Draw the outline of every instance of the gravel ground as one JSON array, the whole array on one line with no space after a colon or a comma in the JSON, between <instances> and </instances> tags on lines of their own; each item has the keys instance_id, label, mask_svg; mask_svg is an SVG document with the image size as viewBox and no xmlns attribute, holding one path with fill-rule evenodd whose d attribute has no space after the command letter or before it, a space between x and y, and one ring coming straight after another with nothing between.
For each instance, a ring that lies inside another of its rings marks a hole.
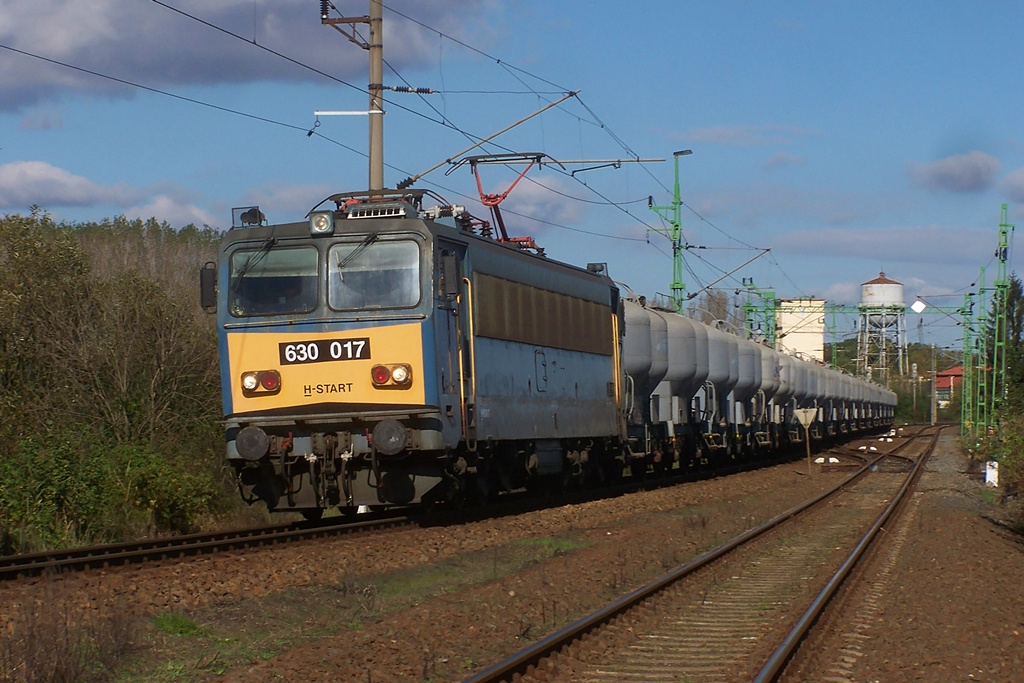
<instances>
[{"instance_id":1,"label":"gravel ground","mask_svg":"<svg viewBox=\"0 0 1024 683\"><path fill-rule=\"evenodd\" d=\"M927 465L917 493L902 520L889 530L895 541L873 556L861 573L858 588L840 597L843 619L826 621L824 635L804 646L796 661L800 663L790 680L914 681L1024 681L1024 593L1021 589L1021 576L1024 569L1024 540L992 522L1017 511L997 504L1002 492L984 486L981 468L963 458L954 435L946 433Z\"/></svg>"},{"instance_id":2,"label":"gravel ground","mask_svg":"<svg viewBox=\"0 0 1024 683\"><path fill-rule=\"evenodd\" d=\"M793 680L822 680L836 677L839 670L834 666L846 657L853 660L845 681L1024 681L1024 592L1020 588L1024 567L1024 542L992 521L1017 511L995 505L1001 494L985 486L979 464L968 462L959 452L953 434L945 434L929 463L915 498L903 520L891 529L893 537L904 540L874 557L862 573L865 583L843 599L844 611L860 608L862 618L829 625L830 643L814 656L817 666L805 670ZM859 651L850 656L849 643L859 641Z\"/></svg>"},{"instance_id":3,"label":"gravel ground","mask_svg":"<svg viewBox=\"0 0 1024 683\"><path fill-rule=\"evenodd\" d=\"M16 641L28 622L56 606L77 622L132 619L135 646L121 673L122 680L227 681L454 681L575 619L732 536L783 511L844 477L846 472L822 472L809 477L802 460L756 471L580 505L448 528L411 529L383 535L377 543L339 539L200 558L166 566L88 572L59 579L0 586L0 635ZM864 644L845 680L1014 680L1014 672L1022 671L1020 634L1024 631L1024 599L1019 588L1024 546L982 516L1001 513L948 438L931 463L910 512L900 553L881 553L864 570L865 576L888 566L887 583L875 581L870 603L857 592L843 598L855 606L879 605L877 611L855 617L870 627L857 633ZM827 678L827 662L843 659L842 642L832 639L814 646L816 668L807 668L801 679ZM156 629L149 618L170 613L183 615L194 627L179 635ZM826 633L841 635L854 629L853 624L831 624Z\"/></svg>"}]
</instances>

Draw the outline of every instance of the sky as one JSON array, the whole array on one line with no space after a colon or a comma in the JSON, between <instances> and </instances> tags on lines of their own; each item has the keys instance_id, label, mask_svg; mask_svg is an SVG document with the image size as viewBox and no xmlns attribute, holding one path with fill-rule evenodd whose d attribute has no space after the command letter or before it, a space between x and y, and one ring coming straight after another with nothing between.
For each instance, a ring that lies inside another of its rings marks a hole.
<instances>
[{"instance_id":1,"label":"sky","mask_svg":"<svg viewBox=\"0 0 1024 683\"><path fill-rule=\"evenodd\" d=\"M861 301L861 285L881 273L903 284L907 305L920 295L933 307L907 317L910 341L952 346L961 338L952 309L977 287L982 266L991 286L1002 203L1012 224L1024 224L1024 63L1024 4L1017 2L758 2L702 1L384 0L384 85L431 88L434 94L385 93L385 185L443 164L416 183L486 219L471 170L444 163L475 142L512 125L573 90L577 94L468 154L526 152L582 163L534 167L501 204L510 234L533 236L551 258L573 263L606 262L611 276L639 295L669 294L672 275L670 225L647 206L672 203L673 151L693 150L678 158L684 274L688 295L714 286L732 292L748 281L783 298L815 297L850 307ZM258 205L271 222L296 221L333 192L367 188L367 117L314 115L315 110L367 110L368 53L320 20L319 2L304 0L0 0L0 214L26 213L36 205L59 221L97 221L120 215L228 229L233 207ZM486 193L504 193L522 167L481 166L481 183ZM334 0L331 17L366 15L370 0ZM838 322L841 335L852 332L852 319ZM1013 232L1010 267L1021 239Z\"/></svg>"}]
</instances>

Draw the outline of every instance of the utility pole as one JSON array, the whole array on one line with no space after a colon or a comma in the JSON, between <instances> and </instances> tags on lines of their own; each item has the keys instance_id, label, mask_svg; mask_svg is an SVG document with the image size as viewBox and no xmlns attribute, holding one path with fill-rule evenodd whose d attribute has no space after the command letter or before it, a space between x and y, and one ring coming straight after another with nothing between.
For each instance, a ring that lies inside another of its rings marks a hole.
<instances>
[{"instance_id":1,"label":"utility pole","mask_svg":"<svg viewBox=\"0 0 1024 683\"><path fill-rule=\"evenodd\" d=\"M331 4L329 0L321 0L320 7L322 25L330 26L346 37L350 41L369 52L369 107L367 112L358 112L369 115L369 191L384 189L383 166L383 71L382 0L369 0L369 12L367 16L347 18L331 18L329 15ZM369 25L369 40L363 41L356 32L355 25L360 23ZM317 114L352 113L357 112L319 112Z\"/></svg>"},{"instance_id":2,"label":"utility pole","mask_svg":"<svg viewBox=\"0 0 1024 683\"><path fill-rule=\"evenodd\" d=\"M935 426L937 415L937 387L936 352L935 345L933 342L931 350L931 387L930 410L931 415L930 424Z\"/></svg>"},{"instance_id":3,"label":"utility pole","mask_svg":"<svg viewBox=\"0 0 1024 683\"><path fill-rule=\"evenodd\" d=\"M988 322L988 304L985 293L988 291L985 285L986 280L985 267L981 266L978 282L979 302L979 312L976 319L977 325L975 340L977 355L978 366L975 378L975 400L976 410L975 417L976 433L982 436L988 433L989 419L988 406L989 390L989 373L987 339L986 333Z\"/></svg>"},{"instance_id":4,"label":"utility pole","mask_svg":"<svg viewBox=\"0 0 1024 683\"><path fill-rule=\"evenodd\" d=\"M653 198L649 196L649 208L657 213L670 224L669 232L657 228L648 229L667 235L672 243L673 255L673 280L671 286L673 302L676 312L681 311L684 299L685 285L682 280L682 252L684 248L682 240L680 212L681 205L679 175L679 157L692 154L692 150L687 149L673 152L674 162L674 184L672 205L653 206Z\"/></svg>"},{"instance_id":5,"label":"utility pole","mask_svg":"<svg viewBox=\"0 0 1024 683\"><path fill-rule=\"evenodd\" d=\"M370 59L369 108L369 190L379 190L384 188L383 173L383 49L382 22L382 0L370 0L369 27L369 55Z\"/></svg>"},{"instance_id":6,"label":"utility pole","mask_svg":"<svg viewBox=\"0 0 1024 683\"><path fill-rule=\"evenodd\" d=\"M917 363L911 363L911 378L913 393L912 424L917 424L917 398L919 381L917 371Z\"/></svg>"}]
</instances>

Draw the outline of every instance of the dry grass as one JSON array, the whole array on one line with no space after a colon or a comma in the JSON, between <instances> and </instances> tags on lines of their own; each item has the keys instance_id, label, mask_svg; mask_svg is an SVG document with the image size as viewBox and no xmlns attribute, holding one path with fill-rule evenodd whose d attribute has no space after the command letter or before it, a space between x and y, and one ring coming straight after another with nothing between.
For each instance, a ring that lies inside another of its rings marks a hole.
<instances>
[{"instance_id":1,"label":"dry grass","mask_svg":"<svg viewBox=\"0 0 1024 683\"><path fill-rule=\"evenodd\" d=\"M101 611L101 616L84 616L88 613L74 604L74 598L63 586L63 582L57 577L48 580L33 605L22 605L22 612L11 624L7 633L0 634L0 683L61 683L75 681L90 683L112 680L126 655L131 651L136 627L120 606L112 605Z\"/></svg>"}]
</instances>

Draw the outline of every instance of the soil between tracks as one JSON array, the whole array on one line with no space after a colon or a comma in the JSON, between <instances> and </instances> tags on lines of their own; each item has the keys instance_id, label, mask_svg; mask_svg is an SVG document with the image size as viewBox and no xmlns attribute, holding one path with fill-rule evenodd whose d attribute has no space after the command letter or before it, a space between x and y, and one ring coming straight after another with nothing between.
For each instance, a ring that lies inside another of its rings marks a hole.
<instances>
[{"instance_id":1,"label":"soil between tracks","mask_svg":"<svg viewBox=\"0 0 1024 683\"><path fill-rule=\"evenodd\" d=\"M927 465L914 499L902 519L887 530L889 536L905 538L901 547L886 546L857 571L860 580L854 589L840 594L835 601L843 617L827 617L815 637L801 647L786 680L917 681L1024 681L1024 539L992 522L1007 516L1021 520L1020 501L1003 508L996 504L1003 492L984 486L980 463L967 462L951 434L945 434Z\"/></svg>"},{"instance_id":2,"label":"soil between tracks","mask_svg":"<svg viewBox=\"0 0 1024 683\"><path fill-rule=\"evenodd\" d=\"M188 636L168 635L145 623L124 680L331 681L453 681L535 640L747 528L764 521L846 476L842 471L807 475L802 460L768 469L582 505L449 528L409 530L383 536L378 544L340 539L202 558L179 565L64 577L56 588L77 608L101 612L104 604L141 617L170 611L183 612L200 628ZM1024 598L1020 590L1024 546L981 517L1000 513L947 435L923 479L916 518L890 573L892 588L882 592L882 606L866 636L872 640L854 663L850 680L994 680L1011 680L1023 670ZM0 614L14 630L13 612L40 601L41 584L0 592ZM828 660L844 656L829 639L814 646L803 677L824 678ZM843 634L849 624L829 624L827 632Z\"/></svg>"}]
</instances>

